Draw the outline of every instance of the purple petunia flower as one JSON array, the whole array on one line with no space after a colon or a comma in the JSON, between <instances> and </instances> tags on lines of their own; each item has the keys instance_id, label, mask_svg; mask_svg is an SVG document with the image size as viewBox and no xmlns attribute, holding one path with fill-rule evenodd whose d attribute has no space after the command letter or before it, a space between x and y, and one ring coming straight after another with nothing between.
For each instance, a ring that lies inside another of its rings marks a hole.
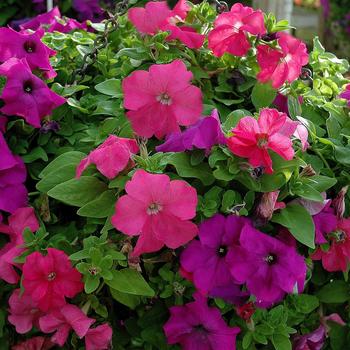
<instances>
[{"instance_id":1,"label":"purple petunia flower","mask_svg":"<svg viewBox=\"0 0 350 350\"><path fill-rule=\"evenodd\" d=\"M41 42L41 33L20 33L10 28L2 27L0 30L0 62L4 62L9 59L15 57L19 59L25 58L26 59L31 70L38 69L44 72L44 78L52 78L57 75L50 64L49 57L55 55L56 52Z\"/></svg>"},{"instance_id":2,"label":"purple petunia flower","mask_svg":"<svg viewBox=\"0 0 350 350\"><path fill-rule=\"evenodd\" d=\"M265 307L281 300L286 293L291 293L296 289L300 292L303 288L307 269L304 259L297 252L295 248L284 243L255 229L249 225L245 225L242 230L239 241L240 245L228 253L227 261L231 264L231 273L238 282L246 284L249 291L256 296L257 303Z\"/></svg>"},{"instance_id":3,"label":"purple petunia flower","mask_svg":"<svg viewBox=\"0 0 350 350\"><path fill-rule=\"evenodd\" d=\"M348 84L345 89L339 96L339 97L347 100L347 103L350 108L350 84Z\"/></svg>"},{"instance_id":4,"label":"purple petunia flower","mask_svg":"<svg viewBox=\"0 0 350 350\"><path fill-rule=\"evenodd\" d=\"M326 333L324 325L320 325L317 329L310 333L306 334L302 336L297 336L294 338L293 345L293 350L321 350L323 347L326 337Z\"/></svg>"},{"instance_id":5,"label":"purple petunia flower","mask_svg":"<svg viewBox=\"0 0 350 350\"><path fill-rule=\"evenodd\" d=\"M103 10L100 6L99 4L99 0L73 0L73 8L77 11L79 19L81 20L85 20L98 21L103 19L103 15L104 11Z\"/></svg>"},{"instance_id":6,"label":"purple petunia flower","mask_svg":"<svg viewBox=\"0 0 350 350\"><path fill-rule=\"evenodd\" d=\"M334 211L330 206L331 202L327 202L329 203L324 207L322 211L312 217L315 227L315 243L320 244L326 243L328 242L325 237L325 235L329 234L331 232L336 230L337 226L337 218L335 214L334 215Z\"/></svg>"},{"instance_id":7,"label":"purple petunia flower","mask_svg":"<svg viewBox=\"0 0 350 350\"><path fill-rule=\"evenodd\" d=\"M199 230L199 240L193 240L183 252L180 259L182 269L192 274L193 284L200 290L212 296L219 297L238 304L245 300L246 294L242 293L230 272L230 267L227 261L227 254L234 251L234 244L238 245L240 233L244 225L251 225L250 221L246 218L235 216L230 216L226 218L222 214L217 214L202 223Z\"/></svg>"},{"instance_id":8,"label":"purple petunia flower","mask_svg":"<svg viewBox=\"0 0 350 350\"><path fill-rule=\"evenodd\" d=\"M208 307L206 299L198 293L194 295L195 301L181 306L175 306L170 308L170 318L163 327L167 338L168 344L181 344L183 350L236 350L236 336L240 330L238 327L228 327L222 318L219 310L213 307Z\"/></svg>"},{"instance_id":9,"label":"purple petunia flower","mask_svg":"<svg viewBox=\"0 0 350 350\"><path fill-rule=\"evenodd\" d=\"M43 81L31 73L31 71L25 59L11 58L0 66L0 74L6 76L7 80L4 88L1 97L5 104L0 111L7 115L15 115L23 117L29 124L35 127L40 127L40 122L43 117L50 115L53 109L65 103L65 99L52 91L51 91Z\"/></svg>"},{"instance_id":10,"label":"purple petunia flower","mask_svg":"<svg viewBox=\"0 0 350 350\"><path fill-rule=\"evenodd\" d=\"M171 133L166 139L165 143L156 147L157 152L182 152L186 150L191 150L194 148L204 149L207 155L213 146L219 144L226 144L225 136L221 128L220 120L216 108L212 112L211 116L202 118L195 124L187 129L183 132L179 132Z\"/></svg>"}]
</instances>

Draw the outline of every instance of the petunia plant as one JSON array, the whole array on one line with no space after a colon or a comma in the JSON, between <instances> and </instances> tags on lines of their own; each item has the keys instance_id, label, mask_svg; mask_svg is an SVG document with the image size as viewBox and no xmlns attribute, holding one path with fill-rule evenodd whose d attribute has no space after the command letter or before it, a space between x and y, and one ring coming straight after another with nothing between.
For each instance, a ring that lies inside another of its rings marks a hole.
<instances>
[{"instance_id":1,"label":"petunia plant","mask_svg":"<svg viewBox=\"0 0 350 350\"><path fill-rule=\"evenodd\" d=\"M118 2L116 13L107 13L108 20L83 22L62 16L58 8L23 23L16 29L0 27L0 240L0 349L51 349L186 350L307 350L342 350L350 347L349 327L350 205L348 191L350 180L350 139L348 62L326 51L316 37L312 49L288 32L290 28L286 21L276 21L275 16L236 2L230 9L205 0L197 4L180 0L175 5L162 1ZM86 13L89 2L73 1Z\"/></svg>"}]
</instances>

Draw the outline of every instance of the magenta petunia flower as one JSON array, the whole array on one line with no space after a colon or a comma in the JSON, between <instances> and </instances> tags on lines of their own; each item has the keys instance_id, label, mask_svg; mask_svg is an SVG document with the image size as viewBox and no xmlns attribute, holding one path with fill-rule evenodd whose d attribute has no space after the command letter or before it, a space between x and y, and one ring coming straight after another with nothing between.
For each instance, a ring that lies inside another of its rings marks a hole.
<instances>
[{"instance_id":1,"label":"magenta petunia flower","mask_svg":"<svg viewBox=\"0 0 350 350\"><path fill-rule=\"evenodd\" d=\"M201 115L202 111L202 94L199 88L190 84L193 74L187 70L185 64L180 60L176 60L169 64L152 65L148 71L138 70L123 80L122 85L124 96L124 107L129 110L126 115L131 122L133 130L140 136L149 138L154 135L159 139L166 135L180 130L179 125L184 126L189 126L195 124Z\"/></svg>"},{"instance_id":2,"label":"magenta petunia flower","mask_svg":"<svg viewBox=\"0 0 350 350\"><path fill-rule=\"evenodd\" d=\"M106 350L110 348L110 346L112 339L112 329L107 323L100 325L95 328L90 328L86 334L85 337L85 342L86 350Z\"/></svg>"},{"instance_id":3,"label":"magenta petunia flower","mask_svg":"<svg viewBox=\"0 0 350 350\"><path fill-rule=\"evenodd\" d=\"M237 327L228 327L226 323L223 319L219 310L213 307L208 307L206 299L198 293L194 295L195 301L186 304L182 306L174 306L170 308L170 318L163 327L167 340L168 344L180 344L183 350L236 350L236 336L241 330Z\"/></svg>"},{"instance_id":4,"label":"magenta petunia flower","mask_svg":"<svg viewBox=\"0 0 350 350\"><path fill-rule=\"evenodd\" d=\"M278 154L282 157L287 160L293 159L294 153L290 137L294 131L283 129L287 121L287 115L279 112L275 109L266 108L261 110L258 120L252 117L248 116L241 119L236 127L232 130L233 136L229 138L227 143L230 150L236 155L241 157L248 158L249 163L254 167L262 166L268 174L273 173L272 165L272 161L268 151L270 149Z\"/></svg>"},{"instance_id":5,"label":"magenta petunia flower","mask_svg":"<svg viewBox=\"0 0 350 350\"><path fill-rule=\"evenodd\" d=\"M84 285L81 280L81 275L76 269L72 267L68 257L64 252L53 248L48 248L46 257L37 252L28 255L23 266L23 285L25 289L25 293L31 296L34 302L38 302L38 306L42 311L46 311L61 307L66 304L65 297L72 298L77 294L82 291Z\"/></svg>"},{"instance_id":6,"label":"magenta petunia flower","mask_svg":"<svg viewBox=\"0 0 350 350\"><path fill-rule=\"evenodd\" d=\"M221 127L220 121L217 110L215 108L209 117L203 117L195 124L184 131L172 133L168 135L164 143L156 147L157 152L182 152L186 150L192 150L193 148L204 149L207 155L208 155L213 146L219 144L223 145L226 144L226 139Z\"/></svg>"},{"instance_id":7,"label":"magenta petunia flower","mask_svg":"<svg viewBox=\"0 0 350 350\"><path fill-rule=\"evenodd\" d=\"M327 202L329 203L324 207L322 211L313 216L312 217L315 227L315 243L320 244L322 244L327 243L327 239L325 237L331 232L336 230L337 225L338 221L333 209L330 206L331 202Z\"/></svg>"},{"instance_id":8,"label":"magenta petunia flower","mask_svg":"<svg viewBox=\"0 0 350 350\"><path fill-rule=\"evenodd\" d=\"M55 332L55 334L51 337L51 341L57 344L62 347L66 342L70 332L72 329L76 333L79 338L83 338L87 333L90 327L95 321L94 319L88 318L84 312L78 307L74 305L66 304L62 308L54 310L40 318L39 321L40 330L45 333L51 333Z\"/></svg>"},{"instance_id":9,"label":"magenta petunia flower","mask_svg":"<svg viewBox=\"0 0 350 350\"><path fill-rule=\"evenodd\" d=\"M1 27L0 30L0 62L4 62L9 59L14 57L20 59L25 58L31 70L39 69L39 70L43 71L45 78L52 78L57 76L50 63L49 57L55 55L56 52L41 42L41 36L37 33L23 33L17 32L10 28Z\"/></svg>"},{"instance_id":10,"label":"magenta petunia flower","mask_svg":"<svg viewBox=\"0 0 350 350\"><path fill-rule=\"evenodd\" d=\"M65 103L65 99L52 91L51 91L43 81L31 73L30 69L25 59L11 58L0 66L0 74L6 76L7 80L4 88L1 97L5 104L1 109L4 114L21 116L31 125L35 127L40 127L40 122L42 118L51 114L52 110Z\"/></svg>"},{"instance_id":11,"label":"magenta petunia flower","mask_svg":"<svg viewBox=\"0 0 350 350\"><path fill-rule=\"evenodd\" d=\"M280 47L280 49L273 48L267 45L258 45L257 61L260 67L260 71L257 76L257 78L260 82L264 83L271 81L274 88L278 89L286 82L291 83L298 78L301 73L302 66L306 65L308 62L308 55L306 45L300 40L286 33L282 32L278 33L278 37L277 41Z\"/></svg>"},{"instance_id":12,"label":"magenta petunia flower","mask_svg":"<svg viewBox=\"0 0 350 350\"><path fill-rule=\"evenodd\" d=\"M101 8L99 4L99 0L73 0L73 7L77 12L78 16L80 20L89 20L99 22L103 20L104 16L104 12L102 8Z\"/></svg>"},{"instance_id":13,"label":"magenta petunia flower","mask_svg":"<svg viewBox=\"0 0 350 350\"><path fill-rule=\"evenodd\" d=\"M95 164L98 170L105 176L110 179L114 178L129 165L133 166L132 154L136 154L139 150L136 140L132 139L118 137L114 135L110 135L106 140L79 163L76 173L76 177L79 178L84 170L91 164Z\"/></svg>"},{"instance_id":14,"label":"magenta petunia flower","mask_svg":"<svg viewBox=\"0 0 350 350\"><path fill-rule=\"evenodd\" d=\"M184 181L180 180L171 180L166 174L152 174L148 173L143 170L137 170L130 181L126 184L125 189L127 194L119 198L116 204L116 211L112 218L112 224L118 230L130 236L140 236L137 242L133 255L137 256L144 253L158 251L165 245L170 248L175 249L185 244L194 238L198 234L198 229L196 225L189 221L196 215L197 197L196 190Z\"/></svg>"},{"instance_id":15,"label":"magenta petunia flower","mask_svg":"<svg viewBox=\"0 0 350 350\"><path fill-rule=\"evenodd\" d=\"M0 162L0 171L5 169L9 169L17 164L17 160L15 156L16 155L13 155L7 144L5 139L2 133L2 130L0 130L0 155L1 153Z\"/></svg>"},{"instance_id":16,"label":"magenta petunia flower","mask_svg":"<svg viewBox=\"0 0 350 350\"><path fill-rule=\"evenodd\" d=\"M16 332L20 334L24 334L30 331L34 327L39 328L39 319L43 314L38 308L36 303L34 303L30 296L23 294L20 289L15 289L12 293L9 299L9 310L8 321L16 327Z\"/></svg>"},{"instance_id":17,"label":"magenta petunia flower","mask_svg":"<svg viewBox=\"0 0 350 350\"><path fill-rule=\"evenodd\" d=\"M350 84L348 84L347 86L346 84L345 90L338 96L341 98L347 100L347 103L350 108Z\"/></svg>"},{"instance_id":18,"label":"magenta petunia flower","mask_svg":"<svg viewBox=\"0 0 350 350\"><path fill-rule=\"evenodd\" d=\"M247 225L242 228L239 242L240 246L235 247L233 251L229 253L227 258L231 267L231 273L238 282L242 283L246 283L248 290L257 298L257 303L263 306L269 306L274 303L280 301L286 293L292 293L296 288L300 293L303 289L307 268L303 257L299 255L294 247L290 246Z\"/></svg>"},{"instance_id":19,"label":"magenta petunia flower","mask_svg":"<svg viewBox=\"0 0 350 350\"><path fill-rule=\"evenodd\" d=\"M324 326L320 325L317 329L310 333L306 334L302 336L296 336L293 340L293 350L320 350L323 348L325 340L326 340L326 331Z\"/></svg>"},{"instance_id":20,"label":"magenta petunia flower","mask_svg":"<svg viewBox=\"0 0 350 350\"><path fill-rule=\"evenodd\" d=\"M214 55L220 57L226 52L236 56L244 56L251 47L251 45L248 39L248 33L254 35L262 35L266 33L266 29L264 23L264 14L259 10L255 11L250 7L246 7L239 3L234 4L229 12L224 12L218 16L214 23L214 29L208 34L208 47L213 51Z\"/></svg>"},{"instance_id":21,"label":"magenta petunia flower","mask_svg":"<svg viewBox=\"0 0 350 350\"><path fill-rule=\"evenodd\" d=\"M47 338L41 336L37 336L27 340L11 347L12 350L48 350L54 347L56 345L53 343Z\"/></svg>"},{"instance_id":22,"label":"magenta petunia flower","mask_svg":"<svg viewBox=\"0 0 350 350\"><path fill-rule=\"evenodd\" d=\"M215 294L221 289L226 286L234 288L236 284L234 279L230 272L230 266L227 260L227 256L229 252L234 252L235 247L238 243L241 230L246 225L251 225L250 221L246 218L235 216L229 216L226 218L220 214L216 214L215 216L202 222L199 228L199 240L192 240L181 255L180 262L183 269L192 274L193 282L196 288L209 293L209 296L213 290ZM237 298L241 297L238 292Z\"/></svg>"},{"instance_id":23,"label":"magenta petunia flower","mask_svg":"<svg viewBox=\"0 0 350 350\"><path fill-rule=\"evenodd\" d=\"M194 28L182 25L176 25L184 21L190 8L187 4L185 0L180 0L171 11L166 2L162 1L158 2L150 1L146 3L145 8L137 7L131 8L128 12L128 17L129 19L140 33L153 35L160 31L168 31L170 33L166 39L168 41L178 39L188 47L193 49L196 48L200 48L203 44L205 36L196 32Z\"/></svg>"}]
</instances>

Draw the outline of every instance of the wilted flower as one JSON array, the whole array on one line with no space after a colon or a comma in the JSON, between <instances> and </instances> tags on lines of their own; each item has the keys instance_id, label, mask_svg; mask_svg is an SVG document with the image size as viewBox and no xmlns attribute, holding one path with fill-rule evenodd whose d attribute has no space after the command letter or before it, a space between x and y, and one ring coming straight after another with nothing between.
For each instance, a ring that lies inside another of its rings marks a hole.
<instances>
[{"instance_id":1,"label":"wilted flower","mask_svg":"<svg viewBox=\"0 0 350 350\"><path fill-rule=\"evenodd\" d=\"M85 336L85 340L86 350L106 350L110 348L110 346L112 338L112 329L107 323L100 325L95 328L90 328L88 331Z\"/></svg>"},{"instance_id":2,"label":"wilted flower","mask_svg":"<svg viewBox=\"0 0 350 350\"><path fill-rule=\"evenodd\" d=\"M242 318L243 320L248 321L250 320L256 309L254 304L253 302L249 302L245 304L236 308L236 312L238 316Z\"/></svg>"},{"instance_id":3,"label":"wilted flower","mask_svg":"<svg viewBox=\"0 0 350 350\"><path fill-rule=\"evenodd\" d=\"M140 235L135 248L133 255L137 256L144 253L158 251L165 245L173 249L177 248L187 243L197 235L198 229L196 225L190 221L196 214L197 197L196 190L184 181L180 180L170 181L170 178L164 174L152 174L148 173L143 170L137 170L130 181L126 184L125 189L127 194L119 198L116 204L116 211L112 218L112 224L118 230L130 236L135 236Z\"/></svg>"},{"instance_id":4,"label":"wilted flower","mask_svg":"<svg viewBox=\"0 0 350 350\"><path fill-rule=\"evenodd\" d=\"M274 192L269 192L263 193L257 206L256 207L254 215L254 222L258 225L256 226L261 226L265 224L271 219L274 212L276 210L285 208L285 203L283 202L277 202L278 197L280 191L272 191Z\"/></svg>"},{"instance_id":5,"label":"wilted flower","mask_svg":"<svg viewBox=\"0 0 350 350\"><path fill-rule=\"evenodd\" d=\"M46 122L41 126L40 131L41 133L46 134L51 131L56 132L60 130L60 126L58 122L53 120L50 120Z\"/></svg>"},{"instance_id":6,"label":"wilted flower","mask_svg":"<svg viewBox=\"0 0 350 350\"><path fill-rule=\"evenodd\" d=\"M348 186L346 186L342 188L336 197L332 202L332 205L334 209L336 215L338 219L341 219L343 217L345 210L345 196L348 190Z\"/></svg>"},{"instance_id":7,"label":"wilted flower","mask_svg":"<svg viewBox=\"0 0 350 350\"><path fill-rule=\"evenodd\" d=\"M323 347L326 338L325 327L321 324L317 329L310 333L304 335L295 337L293 341L293 350L321 350Z\"/></svg>"}]
</instances>

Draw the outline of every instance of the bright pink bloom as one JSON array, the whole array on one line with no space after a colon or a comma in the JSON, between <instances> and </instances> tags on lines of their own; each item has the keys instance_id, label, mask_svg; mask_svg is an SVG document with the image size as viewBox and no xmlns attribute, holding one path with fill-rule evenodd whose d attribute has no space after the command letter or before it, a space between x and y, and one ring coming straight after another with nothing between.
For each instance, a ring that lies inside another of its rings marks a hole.
<instances>
[{"instance_id":1,"label":"bright pink bloom","mask_svg":"<svg viewBox=\"0 0 350 350\"><path fill-rule=\"evenodd\" d=\"M79 178L84 170L91 164L95 164L98 170L105 176L110 179L114 178L130 164L132 167L133 163L131 156L135 154L140 150L135 139L121 138L111 134L104 142L79 163L76 173L76 177Z\"/></svg>"},{"instance_id":2,"label":"bright pink bloom","mask_svg":"<svg viewBox=\"0 0 350 350\"><path fill-rule=\"evenodd\" d=\"M104 350L109 349L112 338L112 328L107 324L102 324L95 328L90 328L86 334L85 336L85 340L86 350Z\"/></svg>"},{"instance_id":3,"label":"bright pink bloom","mask_svg":"<svg viewBox=\"0 0 350 350\"><path fill-rule=\"evenodd\" d=\"M74 305L66 304L62 308L54 310L51 313L47 314L39 319L39 323L41 331L45 333L50 333L55 332L55 334L51 337L51 341L59 345L59 346L63 346L69 336L69 332L73 329L79 338L83 338L87 334L88 330L95 320L87 317L85 313L78 307Z\"/></svg>"},{"instance_id":4,"label":"bright pink bloom","mask_svg":"<svg viewBox=\"0 0 350 350\"><path fill-rule=\"evenodd\" d=\"M295 138L300 140L302 148L302 151L305 151L309 146L308 141L307 143L308 137L308 131L306 127L300 122L298 121L294 121L291 119L287 117L286 122L279 132L280 133L288 137L292 134Z\"/></svg>"},{"instance_id":5,"label":"bright pink bloom","mask_svg":"<svg viewBox=\"0 0 350 350\"><path fill-rule=\"evenodd\" d=\"M38 302L38 306L42 311L46 311L66 305L65 297L73 298L77 294L82 291L84 285L81 281L81 275L76 269L72 267L68 257L64 252L53 248L48 248L46 256L41 255L38 251L27 256L25 264L23 266L23 285L25 289L25 293L30 295L34 302Z\"/></svg>"},{"instance_id":6,"label":"bright pink bloom","mask_svg":"<svg viewBox=\"0 0 350 350\"><path fill-rule=\"evenodd\" d=\"M36 303L34 303L30 296L21 293L20 289L14 290L9 299L9 312L8 321L16 327L16 333L23 334L29 332L34 325L38 328L39 322L38 324L39 317L43 314L37 307Z\"/></svg>"},{"instance_id":7,"label":"bright pink bloom","mask_svg":"<svg viewBox=\"0 0 350 350\"><path fill-rule=\"evenodd\" d=\"M116 204L116 211L112 219L112 223L115 228L128 235L133 236L140 235L133 253L136 256L145 253L158 251L165 245L170 248L175 249L185 244L194 238L198 234L198 229L196 225L189 221L196 215L197 197L196 190L184 181L180 180L171 180L166 174L152 174L148 173L143 170L137 170L130 181L126 184L125 189L128 194L120 197Z\"/></svg>"},{"instance_id":8,"label":"bright pink bloom","mask_svg":"<svg viewBox=\"0 0 350 350\"><path fill-rule=\"evenodd\" d=\"M31 125L35 127L40 127L40 122L42 118L51 114L52 110L65 103L65 99L50 90L44 82L36 76L32 74L27 62L25 59L11 58L0 66L0 74L6 76L7 80L4 88L1 97L5 104L1 109L4 114L21 116Z\"/></svg>"},{"instance_id":9,"label":"bright pink bloom","mask_svg":"<svg viewBox=\"0 0 350 350\"><path fill-rule=\"evenodd\" d=\"M9 236L10 242L5 244L0 250L0 278L4 280L8 283L14 284L18 282L20 278L17 273L14 267L20 267L20 265L14 262L14 259L23 253L24 249L19 246L24 243L22 234L25 228L28 228L34 232L38 230L39 224L35 216L33 208L19 208L8 218L8 225L6 225L0 221L0 232Z\"/></svg>"},{"instance_id":10,"label":"bright pink bloom","mask_svg":"<svg viewBox=\"0 0 350 350\"><path fill-rule=\"evenodd\" d=\"M215 56L221 57L226 52L236 56L244 56L251 47L251 45L248 39L247 33L254 35L262 35L266 33L266 29L264 23L264 14L259 10L255 11L250 7L246 7L239 3L235 3L229 12L224 12L218 16L214 23L214 29L208 34L208 46L213 52Z\"/></svg>"},{"instance_id":11,"label":"bright pink bloom","mask_svg":"<svg viewBox=\"0 0 350 350\"><path fill-rule=\"evenodd\" d=\"M236 127L232 130L233 136L228 139L228 147L234 154L241 157L248 158L249 163L254 167L264 166L266 173L273 174L272 164L272 160L267 150L271 149L282 157L287 160L293 160L294 152L290 138L291 134L283 129L287 121L287 115L279 112L275 109L264 108L260 113L258 120L252 117L248 116L241 119Z\"/></svg>"},{"instance_id":12,"label":"bright pink bloom","mask_svg":"<svg viewBox=\"0 0 350 350\"><path fill-rule=\"evenodd\" d=\"M260 82L264 83L271 81L274 88L278 89L286 82L291 83L298 78L301 73L302 66L306 65L308 62L308 57L306 45L300 40L286 33L282 32L278 34L278 39L277 39L280 49L273 48L267 45L259 45L257 48L258 52L257 57L258 63L260 67L260 71L257 76L257 78Z\"/></svg>"},{"instance_id":13,"label":"bright pink bloom","mask_svg":"<svg viewBox=\"0 0 350 350\"><path fill-rule=\"evenodd\" d=\"M27 340L14 346L12 346L12 350L48 350L54 347L55 344L51 342L48 338L40 337L42 336L38 336Z\"/></svg>"},{"instance_id":14,"label":"bright pink bloom","mask_svg":"<svg viewBox=\"0 0 350 350\"><path fill-rule=\"evenodd\" d=\"M350 261L350 219L343 219L338 221L337 226L334 231L329 233L327 237L330 241L330 245L329 250L325 251L320 248L317 249L315 253L310 256L314 260L322 260L322 264L324 269L330 272L341 271L345 272L347 270L348 264Z\"/></svg>"},{"instance_id":15,"label":"bright pink bloom","mask_svg":"<svg viewBox=\"0 0 350 350\"><path fill-rule=\"evenodd\" d=\"M180 0L172 11L170 9L165 1L156 2L152 1L148 2L145 6L145 8L137 7L133 8L128 11L128 16L130 20L140 33L152 35L156 34L159 31L169 31L170 35L165 39L169 41L177 39L184 43L188 48L200 48L203 44L205 36L197 33L193 28L186 26L177 26L177 23L182 22L185 18L190 8L189 7L184 0Z\"/></svg>"},{"instance_id":16,"label":"bright pink bloom","mask_svg":"<svg viewBox=\"0 0 350 350\"><path fill-rule=\"evenodd\" d=\"M347 100L347 104L349 108L350 106L350 84L347 84L344 91L339 95L340 98L345 99Z\"/></svg>"},{"instance_id":17,"label":"bright pink bloom","mask_svg":"<svg viewBox=\"0 0 350 350\"><path fill-rule=\"evenodd\" d=\"M171 133L180 131L179 125L184 126L189 126L197 122L201 115L202 111L202 94L200 89L190 84L193 74L187 70L185 64L180 60L176 60L169 64L152 65L148 71L138 70L134 72L128 77L123 80L122 85L124 96L124 107L129 110L127 116L131 122L133 130L140 136L149 138L154 135L159 139Z\"/></svg>"},{"instance_id":18,"label":"bright pink bloom","mask_svg":"<svg viewBox=\"0 0 350 350\"><path fill-rule=\"evenodd\" d=\"M2 27L0 30L0 62L4 62L9 59L14 57L20 59L25 58L32 70L38 69L44 72L45 78L52 78L57 75L50 64L49 57L54 55L57 53L41 42L40 36L36 33L28 34L30 33L20 33L10 28Z\"/></svg>"}]
</instances>

